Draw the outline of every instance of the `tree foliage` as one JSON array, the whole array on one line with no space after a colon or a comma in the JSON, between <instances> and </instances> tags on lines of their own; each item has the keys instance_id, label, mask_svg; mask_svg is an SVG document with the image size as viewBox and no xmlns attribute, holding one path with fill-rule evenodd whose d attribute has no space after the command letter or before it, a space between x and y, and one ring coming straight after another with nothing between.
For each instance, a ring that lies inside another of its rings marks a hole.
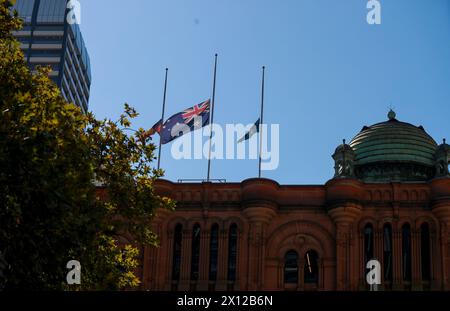
<instances>
[{"instance_id":1,"label":"tree foliage","mask_svg":"<svg viewBox=\"0 0 450 311\"><path fill-rule=\"evenodd\" d=\"M157 244L157 238L151 230L151 221L157 208L173 208L173 202L154 193L153 183L163 172L152 168L151 163L154 159L155 146L140 128L134 134L124 129L131 127L131 121L138 116L135 110L126 104L124 113L116 123L108 119L98 120L90 112L86 115L76 106L65 101L57 88L48 77L49 68L41 68L35 74L28 70L18 43L10 33L20 28L21 23L16 14L11 14L12 0L0 0L0 288L13 289L37 289L76 290L117 289L135 287L140 283L135 271L138 265L140 245ZM73 259L80 261L82 268L81 286L72 287L66 284L67 262Z\"/></svg>"}]
</instances>

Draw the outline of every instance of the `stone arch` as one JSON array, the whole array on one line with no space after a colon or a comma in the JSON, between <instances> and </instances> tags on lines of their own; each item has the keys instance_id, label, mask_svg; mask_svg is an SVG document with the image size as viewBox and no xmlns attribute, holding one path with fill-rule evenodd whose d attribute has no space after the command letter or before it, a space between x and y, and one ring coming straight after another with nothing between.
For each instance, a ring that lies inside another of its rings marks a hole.
<instances>
[{"instance_id":1,"label":"stone arch","mask_svg":"<svg viewBox=\"0 0 450 311\"><path fill-rule=\"evenodd\" d=\"M325 256L325 251L322 245L318 239L309 235L303 234L297 234L293 239L294 241L286 239L284 243L280 245L276 255L277 258L283 258L288 251L293 250L297 252L300 258L303 258L307 251L311 250L315 250L318 254L321 259ZM299 241L302 240L304 241Z\"/></svg>"},{"instance_id":2,"label":"stone arch","mask_svg":"<svg viewBox=\"0 0 450 311\"><path fill-rule=\"evenodd\" d=\"M430 233L437 233L438 231L437 221L431 216L419 216L419 217L415 219L414 225L416 229L420 229L422 224L427 223L428 223L430 229Z\"/></svg>"},{"instance_id":3,"label":"stone arch","mask_svg":"<svg viewBox=\"0 0 450 311\"><path fill-rule=\"evenodd\" d=\"M238 284L241 278L241 271L245 271L246 268L245 265L247 263L245 255L247 250L246 245L247 240L245 239L248 229L247 222L241 218L237 216L232 216L224 219L224 228L223 228L226 233L226 242L224 246L226 254L226 262L227 280ZM235 246L235 252L233 257L230 257L230 245L231 231L230 229L233 224L237 226L237 235L234 246ZM230 270L230 264L232 258L234 265L234 270L231 276L231 281L229 276Z\"/></svg>"},{"instance_id":4,"label":"stone arch","mask_svg":"<svg viewBox=\"0 0 450 311\"><path fill-rule=\"evenodd\" d=\"M323 264L324 262L325 252L320 244L321 243L307 243L300 246L296 245L296 246L286 243L279 249L277 258L279 275L278 278L278 288L285 288L284 276L285 258L287 253L291 251L295 251L298 256L298 269L299 275L297 283L297 288L301 283L304 287L304 273L300 270L303 270L306 263L304 259L308 251L314 251L317 255L317 262L319 274L318 287L323 289L324 285L325 274L330 278L330 271L326 271ZM335 273L333 270L331 276Z\"/></svg>"},{"instance_id":5,"label":"stone arch","mask_svg":"<svg viewBox=\"0 0 450 311\"><path fill-rule=\"evenodd\" d=\"M397 230L401 230L405 224L409 224L410 226L411 231L415 229L415 223L414 219L408 216L404 217L403 217L398 221L397 226Z\"/></svg>"},{"instance_id":6,"label":"stone arch","mask_svg":"<svg viewBox=\"0 0 450 311\"><path fill-rule=\"evenodd\" d=\"M243 232L247 232L247 222L243 220L243 219L239 217L234 216L226 219L225 218L224 225L227 230L228 230L231 225L231 224L235 223L237 225L238 231L239 232L242 234Z\"/></svg>"},{"instance_id":7,"label":"stone arch","mask_svg":"<svg viewBox=\"0 0 450 311\"><path fill-rule=\"evenodd\" d=\"M212 225L217 224L219 225L219 230L221 230L225 229L224 224L224 219L217 217L209 217L205 222L205 226L204 230L208 231L208 233L211 229Z\"/></svg>"},{"instance_id":8,"label":"stone arch","mask_svg":"<svg viewBox=\"0 0 450 311\"><path fill-rule=\"evenodd\" d=\"M422 268L426 267L428 272L428 276L424 279L429 281L433 279L439 280L442 276L442 272L440 263L442 256L440 245L440 239L438 239L440 229L439 227L439 223L433 215L423 215L415 219L415 227L418 234L419 259L420 271L422 272ZM428 259L428 263L422 267L422 248L424 244L422 244L422 224L428 224L428 231L429 237L428 243L425 244L429 251L427 256L425 252L426 259ZM424 280L422 273L421 272L420 276L422 280Z\"/></svg>"},{"instance_id":9,"label":"stone arch","mask_svg":"<svg viewBox=\"0 0 450 311\"><path fill-rule=\"evenodd\" d=\"M280 258L280 252L286 248L286 252L289 247L298 251L300 256L302 256L302 250L308 246L316 246L319 256L323 258L330 258L334 257L335 251L335 240L328 231L316 223L305 221L292 221L283 224L274 229L267 240L267 256L273 258L277 257ZM289 245L285 242L290 239L294 243ZM301 241L304 237L305 241Z\"/></svg>"},{"instance_id":10,"label":"stone arch","mask_svg":"<svg viewBox=\"0 0 450 311\"><path fill-rule=\"evenodd\" d=\"M170 233L174 231L177 224L181 224L183 228L183 230L187 228L188 224L187 220L184 218L177 216L168 220L167 225L167 231Z\"/></svg>"},{"instance_id":11,"label":"stone arch","mask_svg":"<svg viewBox=\"0 0 450 311\"><path fill-rule=\"evenodd\" d=\"M268 287L273 290L283 290L291 287L287 287L283 281L284 277L284 259L286 254L289 250L293 250L297 252L299 257L299 282L297 286L303 287L303 268L304 262L303 258L308 250L315 250L319 259L319 282L316 287L319 289L329 289L333 288L333 279L336 273L334 264L336 247L334 238L331 233L317 223L301 220L294 220L282 224L271 231L267 238L266 255L266 268L265 281ZM323 264L328 262L328 266Z\"/></svg>"},{"instance_id":12,"label":"stone arch","mask_svg":"<svg viewBox=\"0 0 450 311\"><path fill-rule=\"evenodd\" d=\"M371 224L373 226L374 230L377 228L378 228L378 222L375 218L370 216L366 216L361 219L358 224L358 231L361 232L365 228L367 224Z\"/></svg>"},{"instance_id":13,"label":"stone arch","mask_svg":"<svg viewBox=\"0 0 450 311\"><path fill-rule=\"evenodd\" d=\"M394 230L395 229L394 222L392 218L382 218L378 223L378 227L377 225L376 230L380 230L378 231L383 232L384 226L386 225L390 225L392 230Z\"/></svg>"},{"instance_id":14,"label":"stone arch","mask_svg":"<svg viewBox=\"0 0 450 311\"><path fill-rule=\"evenodd\" d=\"M204 230L206 226L207 228L207 223L206 223L204 218L200 217L192 217L194 218L190 218L187 220L187 224L186 229L192 231L192 230L196 224L199 224L201 229Z\"/></svg>"}]
</instances>

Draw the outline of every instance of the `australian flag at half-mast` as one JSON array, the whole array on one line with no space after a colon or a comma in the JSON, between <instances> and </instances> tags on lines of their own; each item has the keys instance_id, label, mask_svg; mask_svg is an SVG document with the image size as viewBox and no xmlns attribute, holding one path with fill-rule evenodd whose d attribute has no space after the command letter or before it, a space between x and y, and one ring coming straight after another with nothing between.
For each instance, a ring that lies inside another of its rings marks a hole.
<instances>
[{"instance_id":1,"label":"australian flag at half-mast","mask_svg":"<svg viewBox=\"0 0 450 311\"><path fill-rule=\"evenodd\" d=\"M199 104L189 108L168 118L161 128L159 133L161 138L161 143L166 144L179 137L190 132L203 127L209 124L210 106L210 101L209 99Z\"/></svg>"}]
</instances>

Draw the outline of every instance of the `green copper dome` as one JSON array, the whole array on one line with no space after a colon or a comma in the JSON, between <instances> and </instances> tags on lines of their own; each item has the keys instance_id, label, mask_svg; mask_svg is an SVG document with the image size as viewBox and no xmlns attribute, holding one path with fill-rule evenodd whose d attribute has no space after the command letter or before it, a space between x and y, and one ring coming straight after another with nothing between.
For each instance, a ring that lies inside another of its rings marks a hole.
<instances>
[{"instance_id":1,"label":"green copper dome","mask_svg":"<svg viewBox=\"0 0 450 311\"><path fill-rule=\"evenodd\" d=\"M364 127L359 134L354 137L350 144L355 154L355 161L356 173L358 177L366 181L416 181L427 180L433 177L435 160L435 155L437 148L437 144L431 136L427 134L422 126L418 127L408 123L398 121L394 112L391 110L388 115L389 120L385 122L379 123L368 127Z\"/></svg>"}]
</instances>

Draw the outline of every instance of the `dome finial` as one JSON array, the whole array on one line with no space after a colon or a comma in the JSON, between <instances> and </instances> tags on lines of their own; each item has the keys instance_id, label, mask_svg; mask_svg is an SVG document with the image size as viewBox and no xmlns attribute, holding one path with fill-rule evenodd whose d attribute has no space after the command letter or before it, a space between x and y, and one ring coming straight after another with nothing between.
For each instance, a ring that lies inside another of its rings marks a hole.
<instances>
[{"instance_id":1,"label":"dome finial","mask_svg":"<svg viewBox=\"0 0 450 311\"><path fill-rule=\"evenodd\" d=\"M396 118L396 114L394 110L392 109L391 108L388 114L389 121L390 120L395 120Z\"/></svg>"},{"instance_id":2,"label":"dome finial","mask_svg":"<svg viewBox=\"0 0 450 311\"><path fill-rule=\"evenodd\" d=\"M443 139L443 143L445 146L446 142L446 138Z\"/></svg>"},{"instance_id":3,"label":"dome finial","mask_svg":"<svg viewBox=\"0 0 450 311\"><path fill-rule=\"evenodd\" d=\"M346 145L346 139L343 139L343 145Z\"/></svg>"}]
</instances>

